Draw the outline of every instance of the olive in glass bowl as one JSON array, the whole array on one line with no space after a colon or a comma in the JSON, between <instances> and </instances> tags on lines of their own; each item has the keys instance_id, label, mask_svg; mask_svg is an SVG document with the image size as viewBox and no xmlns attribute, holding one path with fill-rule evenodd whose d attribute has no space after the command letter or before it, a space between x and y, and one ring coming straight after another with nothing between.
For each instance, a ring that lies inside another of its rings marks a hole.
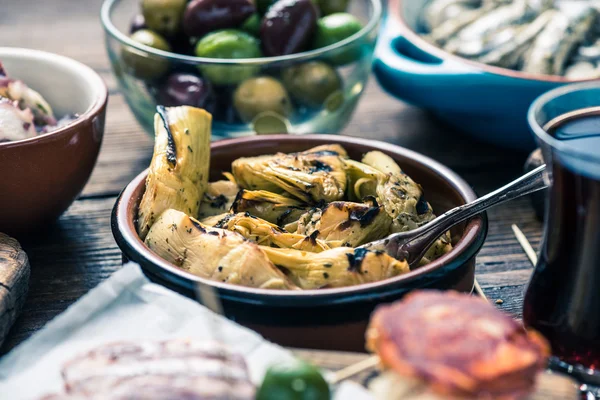
<instances>
[{"instance_id":1,"label":"olive in glass bowl","mask_svg":"<svg viewBox=\"0 0 600 400\"><path fill-rule=\"evenodd\" d=\"M318 0L193 0L105 0L101 12L101 19L105 30L107 51L120 88L136 118L149 134L153 134L153 118L157 105L189 105L206 108L213 114L213 139L271 133L337 133L347 124L367 83L382 12L381 0L336 1L332 3Z\"/></svg>"}]
</instances>

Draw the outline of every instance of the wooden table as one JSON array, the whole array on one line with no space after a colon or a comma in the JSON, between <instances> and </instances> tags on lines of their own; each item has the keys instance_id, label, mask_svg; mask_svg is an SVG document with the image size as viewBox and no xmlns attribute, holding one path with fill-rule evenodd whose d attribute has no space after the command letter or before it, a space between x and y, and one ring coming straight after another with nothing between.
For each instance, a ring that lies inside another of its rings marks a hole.
<instances>
[{"instance_id":1,"label":"wooden table","mask_svg":"<svg viewBox=\"0 0 600 400\"><path fill-rule=\"evenodd\" d=\"M151 156L152 140L137 124L118 89L111 72L104 46L104 35L99 18L100 0L56 0L50 1L28 0L0 0L0 45L34 48L69 56L94 68L107 82L111 96L109 104L105 139L95 171L82 194L45 237L22 243L30 258L31 268L30 293L23 312L0 351L2 355L35 332L121 266L121 254L113 239L109 224L110 211L118 194L133 177L148 166ZM383 92L372 78L351 122L342 134L388 141L418 151L447 165L471 183L479 194L483 194L519 176L526 154L478 143L437 122L425 112L402 103ZM513 235L510 226L517 223L536 248L540 242L541 224L536 220L527 200L521 199L489 211L489 237L477 260L477 277L492 302L502 298L503 302L499 307L515 315L520 316L524 287L533 269ZM358 360L364 356L348 354L322 360L322 354L304 353L308 357L334 369Z\"/></svg>"}]
</instances>

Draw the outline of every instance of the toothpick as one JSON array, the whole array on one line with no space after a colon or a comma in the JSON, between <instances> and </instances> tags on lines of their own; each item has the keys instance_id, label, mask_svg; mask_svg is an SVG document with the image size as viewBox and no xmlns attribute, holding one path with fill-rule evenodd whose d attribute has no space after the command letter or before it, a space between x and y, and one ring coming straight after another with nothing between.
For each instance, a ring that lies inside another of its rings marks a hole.
<instances>
[{"instance_id":1,"label":"toothpick","mask_svg":"<svg viewBox=\"0 0 600 400\"><path fill-rule=\"evenodd\" d=\"M380 359L376 354L364 360L349 366L338 371L334 373L332 378L329 380L330 384L334 385L353 376L370 369L375 367L380 364Z\"/></svg>"},{"instance_id":2,"label":"toothpick","mask_svg":"<svg viewBox=\"0 0 600 400\"><path fill-rule=\"evenodd\" d=\"M489 302L488 298L487 297L484 293L479 283L475 277L474 282L474 289L475 291L480 297Z\"/></svg>"},{"instance_id":3,"label":"toothpick","mask_svg":"<svg viewBox=\"0 0 600 400\"><path fill-rule=\"evenodd\" d=\"M538 259L535 251L526 237L523 232L519 229L517 225L513 224L512 229L519 243L525 252L534 267L537 263Z\"/></svg>"}]
</instances>

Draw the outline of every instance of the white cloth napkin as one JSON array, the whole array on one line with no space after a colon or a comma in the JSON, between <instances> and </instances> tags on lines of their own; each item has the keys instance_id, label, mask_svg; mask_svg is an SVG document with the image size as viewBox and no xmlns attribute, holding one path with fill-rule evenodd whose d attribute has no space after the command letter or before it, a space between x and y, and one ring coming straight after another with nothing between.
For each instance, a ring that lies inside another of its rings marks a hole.
<instances>
[{"instance_id":1,"label":"white cloth napkin","mask_svg":"<svg viewBox=\"0 0 600 400\"><path fill-rule=\"evenodd\" d=\"M33 400L45 394L62 391L61 368L64 362L98 345L115 341L146 339L190 338L215 341L214 327L218 324L219 341L229 346L231 350L245 356L253 383L259 384L268 366L275 363L293 359L291 352L266 340L256 333L212 312L198 303L156 284L149 282L138 265L130 263L99 285L53 320L44 328L0 360L0 398L15 400ZM360 386L349 382L341 385L336 391L335 399L367 399L368 393Z\"/></svg>"}]
</instances>

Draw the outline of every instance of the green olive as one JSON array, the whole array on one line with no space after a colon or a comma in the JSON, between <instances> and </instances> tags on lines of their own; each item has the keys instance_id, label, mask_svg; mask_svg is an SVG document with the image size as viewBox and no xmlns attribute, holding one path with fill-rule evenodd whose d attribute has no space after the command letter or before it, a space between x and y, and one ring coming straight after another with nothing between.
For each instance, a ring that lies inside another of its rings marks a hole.
<instances>
[{"instance_id":1,"label":"green olive","mask_svg":"<svg viewBox=\"0 0 600 400\"><path fill-rule=\"evenodd\" d=\"M254 13L249 17L248 17L241 27L242 30L254 36L258 36L260 34L261 22L261 18L259 14L255 13Z\"/></svg>"},{"instance_id":2,"label":"green olive","mask_svg":"<svg viewBox=\"0 0 600 400\"><path fill-rule=\"evenodd\" d=\"M257 393L256 400L331 400L331 395L329 386L317 368L303 362L296 361L273 366L269 368Z\"/></svg>"},{"instance_id":3,"label":"green olive","mask_svg":"<svg viewBox=\"0 0 600 400\"><path fill-rule=\"evenodd\" d=\"M322 15L327 15L335 13L344 12L346 11L349 1L350 0L318 0L318 5L321 11Z\"/></svg>"},{"instance_id":4,"label":"green olive","mask_svg":"<svg viewBox=\"0 0 600 400\"><path fill-rule=\"evenodd\" d=\"M233 102L234 106L242 120L246 122L250 122L258 115L264 112L268 111L276 113L286 117L290 115L292 111L291 102L287 92L282 84L274 78L270 77L255 77L244 81L236 90L233 97Z\"/></svg>"},{"instance_id":5,"label":"green olive","mask_svg":"<svg viewBox=\"0 0 600 400\"><path fill-rule=\"evenodd\" d=\"M195 54L199 57L223 59L258 58L262 57L259 42L256 38L240 30L227 29L212 32L203 37L196 45ZM236 84L255 75L260 70L260 66L250 65L205 65L199 67L205 78L217 85L225 85Z\"/></svg>"},{"instance_id":6,"label":"green olive","mask_svg":"<svg viewBox=\"0 0 600 400\"><path fill-rule=\"evenodd\" d=\"M326 63L319 61L312 61L306 63L290 67L283 71L282 77L285 86L296 100L304 105L311 107L318 108L322 107L326 99L333 93L341 89L342 82L336 70Z\"/></svg>"},{"instance_id":7,"label":"green olive","mask_svg":"<svg viewBox=\"0 0 600 400\"><path fill-rule=\"evenodd\" d=\"M122 54L123 60L129 71L138 78L150 80L159 78L167 72L169 68L169 62L165 59L145 52L132 47L123 47ZM130 37L131 39L146 46L165 51L171 51L170 47L168 43L163 37L156 33L146 29L135 31Z\"/></svg>"},{"instance_id":8,"label":"green olive","mask_svg":"<svg viewBox=\"0 0 600 400\"><path fill-rule=\"evenodd\" d=\"M183 14L187 3L186 0L142 0L142 11L147 27L156 32L169 36L176 34L179 31Z\"/></svg>"},{"instance_id":9,"label":"green olive","mask_svg":"<svg viewBox=\"0 0 600 400\"><path fill-rule=\"evenodd\" d=\"M317 23L317 27L314 35L313 44L313 48L322 48L339 42L359 32L363 27L362 23L355 17L348 13L335 13L321 18ZM337 65L343 65L353 61L360 57L360 47L355 44L330 57L330 61Z\"/></svg>"}]
</instances>

